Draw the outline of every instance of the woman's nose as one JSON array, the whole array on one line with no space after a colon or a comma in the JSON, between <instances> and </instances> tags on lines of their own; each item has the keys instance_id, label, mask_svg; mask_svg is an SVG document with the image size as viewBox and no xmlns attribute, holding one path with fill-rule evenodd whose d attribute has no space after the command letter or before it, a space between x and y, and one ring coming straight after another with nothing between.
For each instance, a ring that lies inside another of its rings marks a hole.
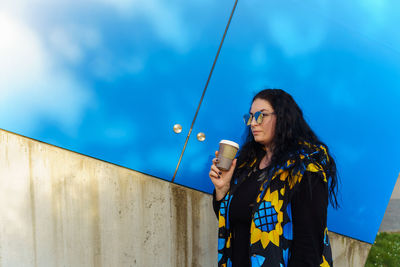
<instances>
[{"instance_id":1,"label":"woman's nose","mask_svg":"<svg viewBox=\"0 0 400 267\"><path fill-rule=\"evenodd\" d=\"M251 118L251 122L250 125L253 126L258 125L258 122L257 124L256 120L254 116Z\"/></svg>"}]
</instances>

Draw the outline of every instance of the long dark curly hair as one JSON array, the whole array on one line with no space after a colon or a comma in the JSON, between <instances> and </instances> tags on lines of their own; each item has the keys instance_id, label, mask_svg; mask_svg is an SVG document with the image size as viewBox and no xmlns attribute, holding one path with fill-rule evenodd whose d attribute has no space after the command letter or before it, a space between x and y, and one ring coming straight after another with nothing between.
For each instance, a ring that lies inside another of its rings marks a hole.
<instances>
[{"instance_id":1,"label":"long dark curly hair","mask_svg":"<svg viewBox=\"0 0 400 267\"><path fill-rule=\"evenodd\" d=\"M293 155L304 148L304 143L309 143L318 146L324 146L328 155L328 160L325 165L324 170L328 179L329 200L334 208L339 208L337 197L338 185L338 179L335 161L329 152L328 148L316 135L305 120L302 111L294 100L290 94L280 89L265 89L256 94L253 99L252 103L257 99L267 100L273 108L276 116L275 134L272 141L272 155L270 167L284 164L289 158L293 159ZM245 131L245 140L239 152L238 151L236 174L250 168L249 164L255 160L257 165L267 152L262 144L256 142L249 126ZM299 164L300 160L295 160Z\"/></svg>"}]
</instances>

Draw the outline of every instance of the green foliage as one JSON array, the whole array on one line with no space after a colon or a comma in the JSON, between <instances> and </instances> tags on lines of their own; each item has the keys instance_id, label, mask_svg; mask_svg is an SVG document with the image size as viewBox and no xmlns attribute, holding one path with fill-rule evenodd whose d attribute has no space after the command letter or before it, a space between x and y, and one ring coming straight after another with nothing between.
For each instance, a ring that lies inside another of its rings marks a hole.
<instances>
[{"instance_id":1,"label":"green foliage","mask_svg":"<svg viewBox=\"0 0 400 267\"><path fill-rule=\"evenodd\" d=\"M378 234L368 256L367 261L365 267L371 267L375 266L386 267L400 267L400 233L387 233L383 232Z\"/></svg>"}]
</instances>

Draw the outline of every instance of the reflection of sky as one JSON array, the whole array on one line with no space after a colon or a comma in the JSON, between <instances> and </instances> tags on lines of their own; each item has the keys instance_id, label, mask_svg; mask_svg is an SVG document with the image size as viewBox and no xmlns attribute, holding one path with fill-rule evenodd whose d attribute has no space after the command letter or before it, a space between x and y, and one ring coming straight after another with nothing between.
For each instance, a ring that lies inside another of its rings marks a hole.
<instances>
[{"instance_id":1,"label":"reflection of sky","mask_svg":"<svg viewBox=\"0 0 400 267\"><path fill-rule=\"evenodd\" d=\"M234 1L88 0L79 2L38 0L30 1L17 0L0 3L0 128L12 131L166 179L171 179L229 14ZM238 127L242 113L246 112L252 95L259 89L265 87L287 88L303 108L305 115L322 139L329 144L338 162L343 183L342 199L346 205L339 213L331 212L333 230L369 241L373 239L399 171L399 112L396 108L400 99L399 82L400 36L397 32L400 4L394 0L380 1L367 0L347 1L262 1L240 1L192 135L202 130L208 136L204 144L191 137L177 179L178 183L209 192L213 187L207 179L208 162L220 139L240 139L243 129ZM182 123L183 133L176 136L171 130L174 123ZM342 217L353 218L351 227L343 223ZM374 194L378 200L367 199L363 196ZM353 228L365 228L365 232L356 232Z\"/></svg>"}]
</instances>

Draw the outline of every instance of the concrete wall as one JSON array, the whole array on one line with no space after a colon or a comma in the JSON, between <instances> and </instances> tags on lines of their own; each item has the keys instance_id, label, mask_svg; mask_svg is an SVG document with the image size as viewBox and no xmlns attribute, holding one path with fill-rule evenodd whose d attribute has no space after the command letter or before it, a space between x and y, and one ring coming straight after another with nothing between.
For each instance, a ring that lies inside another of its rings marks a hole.
<instances>
[{"instance_id":1,"label":"concrete wall","mask_svg":"<svg viewBox=\"0 0 400 267\"><path fill-rule=\"evenodd\" d=\"M394 188L391 196L391 199L400 199L400 173L399 175Z\"/></svg>"},{"instance_id":2,"label":"concrete wall","mask_svg":"<svg viewBox=\"0 0 400 267\"><path fill-rule=\"evenodd\" d=\"M382 232L400 232L400 174L393 190L390 201L386 210L382 223L381 223L379 231Z\"/></svg>"},{"instance_id":3,"label":"concrete wall","mask_svg":"<svg viewBox=\"0 0 400 267\"><path fill-rule=\"evenodd\" d=\"M372 245L368 243L363 242L350 238L337 234L329 232L329 236L332 248L334 267L355 267L364 266L368 256L370 249Z\"/></svg>"},{"instance_id":4,"label":"concrete wall","mask_svg":"<svg viewBox=\"0 0 400 267\"><path fill-rule=\"evenodd\" d=\"M216 266L217 254L217 222L212 209L211 196L200 192L169 183L134 171L0 130L0 267L51 266L93 266L97 267L152 266ZM336 267L363 266L370 247L368 244L330 233Z\"/></svg>"},{"instance_id":5,"label":"concrete wall","mask_svg":"<svg viewBox=\"0 0 400 267\"><path fill-rule=\"evenodd\" d=\"M0 267L39 266L94 266L98 267L105 266L213 266L216 261L216 234L217 229L216 218L212 210L211 197L206 194L185 188L120 167L0 130Z\"/></svg>"}]
</instances>

